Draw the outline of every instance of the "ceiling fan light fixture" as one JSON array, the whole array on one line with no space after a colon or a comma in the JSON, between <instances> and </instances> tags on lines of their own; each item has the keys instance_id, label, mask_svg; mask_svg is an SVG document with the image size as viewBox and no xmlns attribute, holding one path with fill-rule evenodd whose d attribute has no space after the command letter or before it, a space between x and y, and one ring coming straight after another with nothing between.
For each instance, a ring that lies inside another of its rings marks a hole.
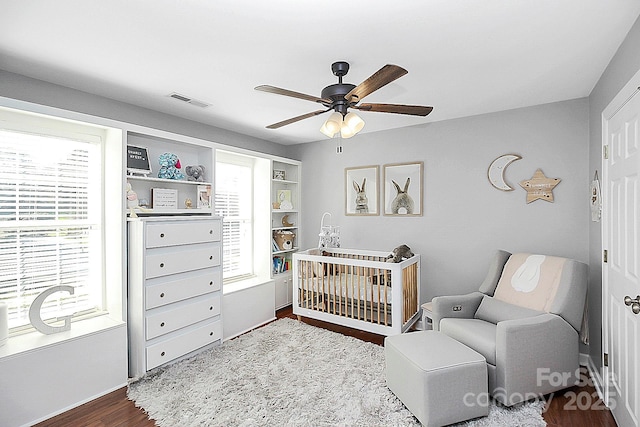
<instances>
[{"instance_id":1,"label":"ceiling fan light fixture","mask_svg":"<svg viewBox=\"0 0 640 427\"><path fill-rule=\"evenodd\" d=\"M348 128L349 133L353 136L362 130L365 124L365 123L358 115L353 112L349 112L349 113L345 115L341 129L344 136L344 131L345 127Z\"/></svg>"},{"instance_id":2,"label":"ceiling fan light fixture","mask_svg":"<svg viewBox=\"0 0 640 427\"><path fill-rule=\"evenodd\" d=\"M322 133L328 137L331 138L333 137L335 133L331 133L327 126L327 124L326 122L321 126L320 131Z\"/></svg>"},{"instance_id":3,"label":"ceiling fan light fixture","mask_svg":"<svg viewBox=\"0 0 640 427\"><path fill-rule=\"evenodd\" d=\"M325 122L321 128L320 131L327 136L331 138L338 132L341 130L342 124L342 115L337 112L333 112Z\"/></svg>"},{"instance_id":4,"label":"ceiling fan light fixture","mask_svg":"<svg viewBox=\"0 0 640 427\"><path fill-rule=\"evenodd\" d=\"M341 128L340 135L342 139L348 139L354 136L355 135L348 127L344 126Z\"/></svg>"}]
</instances>

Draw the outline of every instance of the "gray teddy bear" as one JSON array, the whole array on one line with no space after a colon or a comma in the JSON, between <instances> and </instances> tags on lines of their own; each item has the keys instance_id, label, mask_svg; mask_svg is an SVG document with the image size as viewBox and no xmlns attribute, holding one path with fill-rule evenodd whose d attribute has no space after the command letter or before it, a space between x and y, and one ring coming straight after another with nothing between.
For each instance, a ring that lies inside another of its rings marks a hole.
<instances>
[{"instance_id":1,"label":"gray teddy bear","mask_svg":"<svg viewBox=\"0 0 640 427\"><path fill-rule=\"evenodd\" d=\"M414 254L408 246L403 244L393 249L392 253L387 256L386 262L398 263L405 259L411 258Z\"/></svg>"},{"instance_id":2,"label":"gray teddy bear","mask_svg":"<svg viewBox=\"0 0 640 427\"><path fill-rule=\"evenodd\" d=\"M186 166L185 171L187 176L187 180L190 181L203 182L206 180L204 179L205 167L202 165L193 165L191 166Z\"/></svg>"}]
</instances>

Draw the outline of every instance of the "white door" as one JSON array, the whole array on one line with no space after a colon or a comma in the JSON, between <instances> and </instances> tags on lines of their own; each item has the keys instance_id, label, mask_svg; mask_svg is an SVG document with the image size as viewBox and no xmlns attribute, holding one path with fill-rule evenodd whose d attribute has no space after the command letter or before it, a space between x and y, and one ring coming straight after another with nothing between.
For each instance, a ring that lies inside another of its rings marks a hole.
<instances>
[{"instance_id":1,"label":"white door","mask_svg":"<svg viewBox=\"0 0 640 427\"><path fill-rule=\"evenodd\" d=\"M607 261L603 265L603 304L604 350L608 355L608 365L605 369L605 397L619 426L623 427L640 426L640 314L634 313L634 309L640 312L640 300L636 308L632 300L639 299L640 291L640 142L640 95L637 82L634 77L635 86L629 90L629 84L603 113L603 139L609 156L603 160L603 246L607 253Z\"/></svg>"}]
</instances>

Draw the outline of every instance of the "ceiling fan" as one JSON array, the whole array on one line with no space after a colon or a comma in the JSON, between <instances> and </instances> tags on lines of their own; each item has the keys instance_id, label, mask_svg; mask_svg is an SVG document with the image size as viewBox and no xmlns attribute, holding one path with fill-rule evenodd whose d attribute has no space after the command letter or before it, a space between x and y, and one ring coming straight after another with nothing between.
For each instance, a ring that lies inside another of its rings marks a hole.
<instances>
[{"instance_id":1,"label":"ceiling fan","mask_svg":"<svg viewBox=\"0 0 640 427\"><path fill-rule=\"evenodd\" d=\"M340 131L342 138L350 138L360 131L364 126L364 121L354 113L348 111L350 108L365 111L422 116L428 115L434 108L429 106L401 105L402 104L358 103L366 96L408 73L406 69L395 65L387 64L357 86L347 83L343 83L343 77L348 73L349 63L342 61L332 63L331 69L334 75L338 77L338 83L325 87L322 91L320 97L305 94L268 85L256 86L256 90L307 100L321 104L326 108L292 118L266 126L269 129L274 129L325 113L329 111L334 111L320 129L323 134L332 137Z\"/></svg>"}]
</instances>

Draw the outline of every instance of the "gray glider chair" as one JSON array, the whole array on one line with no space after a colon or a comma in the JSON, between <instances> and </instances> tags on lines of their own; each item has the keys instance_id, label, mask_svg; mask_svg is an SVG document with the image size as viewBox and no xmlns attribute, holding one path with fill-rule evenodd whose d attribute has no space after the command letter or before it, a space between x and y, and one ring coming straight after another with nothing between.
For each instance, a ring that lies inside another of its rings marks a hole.
<instances>
[{"instance_id":1,"label":"gray glider chair","mask_svg":"<svg viewBox=\"0 0 640 427\"><path fill-rule=\"evenodd\" d=\"M587 289L587 265L571 259L531 254L513 254L503 251L497 251L486 278L478 291L466 295L437 297L433 299L433 322L434 328L473 349L485 357L487 361L489 392L496 400L508 406L574 385L578 381L580 332Z\"/></svg>"}]
</instances>

